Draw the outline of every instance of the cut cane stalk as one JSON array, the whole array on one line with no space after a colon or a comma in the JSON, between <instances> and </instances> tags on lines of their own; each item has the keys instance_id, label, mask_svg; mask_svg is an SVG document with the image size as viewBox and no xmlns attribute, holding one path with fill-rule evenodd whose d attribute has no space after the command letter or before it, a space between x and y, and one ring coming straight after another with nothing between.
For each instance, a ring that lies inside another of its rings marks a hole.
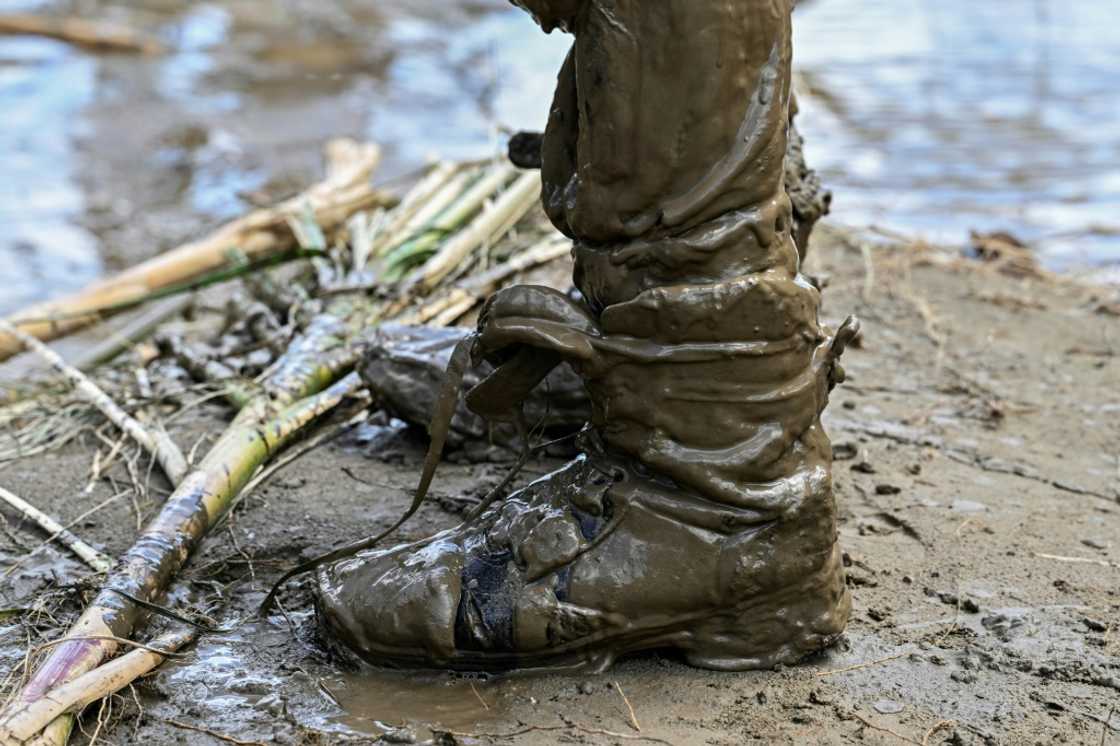
<instances>
[{"instance_id":1,"label":"cut cane stalk","mask_svg":"<svg viewBox=\"0 0 1120 746\"><path fill-rule=\"evenodd\" d=\"M452 173L437 186L433 190L431 194L404 222L400 229L387 236L388 240L385 250L389 249L398 243L411 238L428 226L462 194L464 190L478 175L477 170L459 168Z\"/></svg>"},{"instance_id":2,"label":"cut cane stalk","mask_svg":"<svg viewBox=\"0 0 1120 746\"><path fill-rule=\"evenodd\" d=\"M59 700L56 693L90 671L101 672L104 663L120 646L113 638L128 638L143 612L128 596L150 601L162 593L209 529L218 523L264 464L305 427L362 388L360 377L351 371L359 356L351 340L382 316L383 309L352 294L333 300L327 311L316 317L265 376L258 389L205 457L184 479L110 574L103 590L33 675L25 687L0 716L0 743L16 742L8 724L46 696ZM496 204L456 234L446 238L446 243L458 242L455 255L468 262L471 252L499 236L499 230L524 212L513 208L509 187ZM465 301L473 305L485 290L518 270L560 254L554 238L544 251L535 246L530 257L510 261L488 273L485 284L465 283L440 316L456 312ZM54 746L65 743L73 723L71 714L62 714L45 727L33 742ZM460 196L451 209L459 210L476 196ZM497 182L504 169L494 169L483 176ZM527 189L520 178L516 194ZM476 210L486 198L483 194L474 205ZM97 699L83 695L80 702Z\"/></svg>"},{"instance_id":3,"label":"cut cane stalk","mask_svg":"<svg viewBox=\"0 0 1120 746\"><path fill-rule=\"evenodd\" d=\"M393 209L382 229L374 241L371 255L379 255L389 248L396 237L403 235L410 235L421 227L446 205L437 206L432 213L427 212L438 202L435 198L463 169L461 164L450 162L441 162L432 168L430 172L413 187L397 207Z\"/></svg>"},{"instance_id":4,"label":"cut cane stalk","mask_svg":"<svg viewBox=\"0 0 1120 746\"><path fill-rule=\"evenodd\" d=\"M394 317L395 322L409 324L429 324L435 326L445 326L454 323L500 286L502 282L519 273L570 254L570 240L559 234L554 234L523 251L519 252L505 262L466 280L416 309L411 310Z\"/></svg>"},{"instance_id":5,"label":"cut cane stalk","mask_svg":"<svg viewBox=\"0 0 1120 746\"><path fill-rule=\"evenodd\" d=\"M197 630L192 629L164 635L155 640L145 649L136 649L51 691L48 695L9 715L0 722L0 732L6 743L28 743L48 725L61 716L79 712L87 705L119 691L164 662L167 657L154 651L161 650L174 653L194 641L199 634Z\"/></svg>"},{"instance_id":6,"label":"cut cane stalk","mask_svg":"<svg viewBox=\"0 0 1120 746\"><path fill-rule=\"evenodd\" d=\"M483 172L457 199L438 215L415 236L389 251L386 257L386 277L391 280L399 279L413 266L423 262L431 255L443 250L440 246L450 234L457 230L483 207L487 200L493 197L515 174L513 167L503 164ZM454 239L444 242L444 247Z\"/></svg>"},{"instance_id":7,"label":"cut cane stalk","mask_svg":"<svg viewBox=\"0 0 1120 746\"><path fill-rule=\"evenodd\" d=\"M222 227L205 239L187 244L152 259L115 276L98 282L73 296L33 306L9 317L8 321L41 340L55 339L94 323L103 317L103 309L119 309L150 296L159 289L183 284L228 266L230 252L236 250L251 261L277 256L296 248L296 240L289 226L288 219L310 213L328 236L340 228L353 213L392 202L390 197L372 188L369 178L380 161L380 152L376 145L334 140L327 148L328 170L326 178L300 195L272 208L257 210ZM0 333L0 362L19 352L22 346L12 334Z\"/></svg>"},{"instance_id":8,"label":"cut cane stalk","mask_svg":"<svg viewBox=\"0 0 1120 746\"><path fill-rule=\"evenodd\" d=\"M303 428L362 387L359 375L343 375L357 358L347 350L346 340L370 318L371 308L339 302L331 309L343 315L324 314L316 318L263 385L264 391L250 401L199 465L184 478L156 516L110 574L104 588L67 634L68 638L128 637L143 611L110 588L150 601L160 595L211 526L216 523L259 467ZM73 639L58 645L38 669L11 706L0 717L0 724L12 714L40 700L45 694L93 669L117 651L118 644L108 639ZM71 727L65 716L46 727L44 744L64 743ZM12 735L0 726L0 743L11 742Z\"/></svg>"},{"instance_id":9,"label":"cut cane stalk","mask_svg":"<svg viewBox=\"0 0 1120 746\"><path fill-rule=\"evenodd\" d=\"M0 14L0 34L42 36L98 51L127 52L155 55L164 52L164 46L157 40L127 27L104 22L65 17L53 17L25 14Z\"/></svg>"}]
</instances>

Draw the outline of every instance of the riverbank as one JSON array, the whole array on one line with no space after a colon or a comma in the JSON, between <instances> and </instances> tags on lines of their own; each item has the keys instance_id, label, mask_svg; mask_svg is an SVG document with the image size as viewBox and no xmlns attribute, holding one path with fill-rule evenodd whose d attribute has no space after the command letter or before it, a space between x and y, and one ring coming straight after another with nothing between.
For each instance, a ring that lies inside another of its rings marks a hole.
<instances>
[{"instance_id":1,"label":"riverbank","mask_svg":"<svg viewBox=\"0 0 1120 746\"><path fill-rule=\"evenodd\" d=\"M207 538L165 604L209 610L230 633L207 636L183 659L169 663L111 700L100 737L116 742L219 744L217 735L251 743L328 743L443 738L439 743L624 743L641 736L679 744L806 743L1081 743L1120 742L1120 714L1109 714L1120 695L1120 492L1119 322L1114 289L1097 289L1007 264L1002 269L928 246L839 230L825 224L816 232L806 271L824 285L824 315L832 324L853 312L863 320L863 343L844 357L849 381L837 391L825 421L836 452L835 484L855 612L841 646L797 668L742 674L707 673L653 653L626 661L604 676L481 679L345 671L318 641L306 591L298 585L284 597L286 617L242 623L283 569L347 538L364 537L391 524L408 504L425 446L416 433L369 426L306 455L243 502L223 528ZM131 478L120 460L91 480L91 456L102 444L91 429L60 449L0 465L2 483L66 525L112 557L132 543L140 516L150 516L164 495L154 477L146 494L111 500ZM0 664L19 673L26 647L61 633L91 589L89 570L52 547L38 552L5 580L0 606L33 610L3 621ZM433 498L404 531L415 538L456 522L462 504L502 478L506 466L456 457L439 470ZM167 430L184 451L203 451L228 420L228 408L213 398L169 419ZM10 567L43 537L6 514L0 561ZM534 281L562 283L568 269L562 260L534 272ZM556 465L544 459L527 467L528 478ZM81 720L86 734L95 732L98 711Z\"/></svg>"}]
</instances>

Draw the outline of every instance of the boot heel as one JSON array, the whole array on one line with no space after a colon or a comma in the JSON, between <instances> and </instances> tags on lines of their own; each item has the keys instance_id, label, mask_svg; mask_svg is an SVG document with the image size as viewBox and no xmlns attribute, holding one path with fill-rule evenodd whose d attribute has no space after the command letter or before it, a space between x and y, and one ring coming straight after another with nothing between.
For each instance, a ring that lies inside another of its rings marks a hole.
<instances>
[{"instance_id":1,"label":"boot heel","mask_svg":"<svg viewBox=\"0 0 1120 746\"><path fill-rule=\"evenodd\" d=\"M844 630L850 614L851 600L845 584L839 550L837 546L823 566L795 584L753 599L724 614L718 614L691 629L687 641L680 645L688 664L724 672L771 668L778 664L791 665L834 644Z\"/></svg>"}]
</instances>

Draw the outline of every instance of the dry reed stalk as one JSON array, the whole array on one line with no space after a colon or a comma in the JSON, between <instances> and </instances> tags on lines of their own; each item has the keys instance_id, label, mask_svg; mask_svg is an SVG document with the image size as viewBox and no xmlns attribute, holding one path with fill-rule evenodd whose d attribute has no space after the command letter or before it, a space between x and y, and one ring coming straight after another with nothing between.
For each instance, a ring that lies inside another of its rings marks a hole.
<instances>
[{"instance_id":1,"label":"dry reed stalk","mask_svg":"<svg viewBox=\"0 0 1120 746\"><path fill-rule=\"evenodd\" d=\"M44 359L73 385L77 393L100 411L113 423L155 457L172 485L177 485L188 471L187 462L180 450L163 430L157 428L149 429L123 410L91 380L77 369L69 365L56 353L36 338L0 318L0 331L4 332Z\"/></svg>"},{"instance_id":2,"label":"dry reed stalk","mask_svg":"<svg viewBox=\"0 0 1120 746\"><path fill-rule=\"evenodd\" d=\"M164 46L157 40L128 27L105 22L66 17L52 17L28 14L0 14L0 34L41 36L62 41L93 50L117 52L127 52L154 55L165 51Z\"/></svg>"},{"instance_id":3,"label":"dry reed stalk","mask_svg":"<svg viewBox=\"0 0 1120 746\"><path fill-rule=\"evenodd\" d=\"M113 564L111 558L105 555L83 541L50 516L39 510L25 500L0 486L0 499L15 510L24 518L31 521L68 549L96 572L107 572Z\"/></svg>"},{"instance_id":4,"label":"dry reed stalk","mask_svg":"<svg viewBox=\"0 0 1120 746\"><path fill-rule=\"evenodd\" d=\"M444 293L422 305L394 317L394 321L410 324L427 324L435 326L448 326L459 319L500 286L503 282L516 274L561 258L571 253L570 240L557 233L516 254L505 262L477 275L466 279Z\"/></svg>"},{"instance_id":5,"label":"dry reed stalk","mask_svg":"<svg viewBox=\"0 0 1120 746\"><path fill-rule=\"evenodd\" d=\"M204 239L181 246L110 278L106 278L69 297L32 306L10 317L8 321L41 340L55 339L96 322L112 310L145 299L158 290L180 285L225 267L234 250L254 261L278 255L296 248L296 240L288 221L310 213L328 235L342 227L354 212L391 203L391 198L370 186L370 178L381 157L377 145L337 139L327 145L326 152L328 167L325 179L301 194L272 208L257 210L222 227ZM0 334L0 362L17 353L22 345L10 334Z\"/></svg>"},{"instance_id":6,"label":"dry reed stalk","mask_svg":"<svg viewBox=\"0 0 1120 746\"><path fill-rule=\"evenodd\" d=\"M166 320L187 310L195 300L193 293L169 298L157 302L119 329L109 331L106 338L87 349L83 350L72 358L74 367L80 370L90 370L112 360L120 354L136 345L149 336Z\"/></svg>"},{"instance_id":7,"label":"dry reed stalk","mask_svg":"<svg viewBox=\"0 0 1120 746\"><path fill-rule=\"evenodd\" d=\"M449 240L416 272L414 282L426 290L431 290L457 267L461 266L466 257L479 246L492 242L510 230L536 203L540 196L541 180L539 172L531 171L523 174L497 198L493 205L478 215L467 228L461 231Z\"/></svg>"},{"instance_id":8,"label":"dry reed stalk","mask_svg":"<svg viewBox=\"0 0 1120 746\"><path fill-rule=\"evenodd\" d=\"M367 300L344 295L331 303L327 310L315 317L261 381L259 391L249 400L201 462L186 476L107 579L102 591L32 676L13 702L0 715L0 743L16 742L6 724L43 699L101 665L132 632L143 611L128 596L150 602L163 592L203 537L224 516L259 469L308 424L362 388L360 376L350 371L359 355L350 342L360 330L379 319L382 309ZM515 182L517 201L504 192L493 206L447 241L456 243L456 255L464 262L470 252L501 236L499 231L525 212L519 207L528 191L524 178ZM74 718L64 714L45 726L35 742L53 746L66 743ZM486 197L476 184L466 189L472 201L477 193L479 207ZM465 198L453 197L450 210L461 210ZM478 181L497 180L491 171ZM488 273L494 282L507 275ZM432 188L438 193L446 190L446 184ZM436 282L455 268L449 267Z\"/></svg>"},{"instance_id":9,"label":"dry reed stalk","mask_svg":"<svg viewBox=\"0 0 1120 746\"><path fill-rule=\"evenodd\" d=\"M440 162L431 169L429 173L415 185L390 214L372 244L371 254L375 256L390 248L395 237L405 235L410 235L420 228L444 207L446 203L441 206L436 198L439 194L452 191L445 188L458 175L463 173L462 165L454 162ZM447 199L453 199L453 192Z\"/></svg>"}]
</instances>

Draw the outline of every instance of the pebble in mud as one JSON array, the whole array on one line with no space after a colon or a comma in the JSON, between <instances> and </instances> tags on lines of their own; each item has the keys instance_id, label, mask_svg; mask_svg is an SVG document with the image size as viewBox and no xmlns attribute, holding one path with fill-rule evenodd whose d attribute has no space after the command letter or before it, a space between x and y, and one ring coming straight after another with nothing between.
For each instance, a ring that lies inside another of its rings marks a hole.
<instances>
[{"instance_id":1,"label":"pebble in mud","mask_svg":"<svg viewBox=\"0 0 1120 746\"><path fill-rule=\"evenodd\" d=\"M904 711L905 705L897 701L884 699L876 701L872 706L878 713L886 715L898 714Z\"/></svg>"},{"instance_id":2,"label":"pebble in mud","mask_svg":"<svg viewBox=\"0 0 1120 746\"><path fill-rule=\"evenodd\" d=\"M1096 632L1107 632L1109 628L1107 624L1091 618L1086 617L1082 620L1084 625L1091 631Z\"/></svg>"}]
</instances>

